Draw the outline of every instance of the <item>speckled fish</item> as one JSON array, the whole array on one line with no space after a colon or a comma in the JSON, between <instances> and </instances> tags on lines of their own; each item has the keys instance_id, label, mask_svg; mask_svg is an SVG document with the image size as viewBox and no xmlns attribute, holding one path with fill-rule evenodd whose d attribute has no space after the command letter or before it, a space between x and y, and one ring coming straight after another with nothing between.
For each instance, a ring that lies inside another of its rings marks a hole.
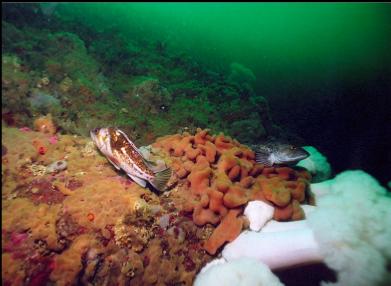
<instances>
[{"instance_id":1,"label":"speckled fish","mask_svg":"<svg viewBox=\"0 0 391 286\"><path fill-rule=\"evenodd\" d=\"M152 171L152 163L146 160L142 155L133 142L129 139L125 133L117 128L111 127L106 128L97 128L90 131L91 138L99 149L114 166L115 168L124 170L131 179L144 188L148 182L159 191L163 190L171 176L171 169L167 168L161 171L157 172Z\"/></svg>"},{"instance_id":2,"label":"speckled fish","mask_svg":"<svg viewBox=\"0 0 391 286\"><path fill-rule=\"evenodd\" d=\"M254 151L255 151L257 164L258 163L266 165L264 166L285 165L293 165L306 158L310 155L307 151L300 147L295 146L290 144L286 144L277 142L269 142L265 144L255 145L252 146Z\"/></svg>"}]
</instances>

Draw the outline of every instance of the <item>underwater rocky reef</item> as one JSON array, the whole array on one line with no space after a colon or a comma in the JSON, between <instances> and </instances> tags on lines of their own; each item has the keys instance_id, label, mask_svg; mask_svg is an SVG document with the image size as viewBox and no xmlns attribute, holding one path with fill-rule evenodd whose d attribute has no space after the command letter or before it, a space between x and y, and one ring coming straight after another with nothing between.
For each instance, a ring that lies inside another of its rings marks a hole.
<instances>
[{"instance_id":1,"label":"underwater rocky reef","mask_svg":"<svg viewBox=\"0 0 391 286\"><path fill-rule=\"evenodd\" d=\"M222 134L213 135L207 130L198 129L195 134L185 133L161 137L149 147L146 157L151 161L164 160L174 171L165 192L160 195L138 185L117 172L89 139L82 136L57 134L47 127L54 126L49 117L35 121L35 131L25 127L20 129L3 126L2 131L2 241L3 285L43 285L51 281L59 285L87 284L108 285L134 283L138 285L170 285L175 284L192 285L197 272L220 251L224 244L235 239L250 224L243 214L245 205L251 200L262 200L274 206L274 219L279 221L298 220L305 218L300 203L314 203L308 188L311 175L303 169L265 167L254 162L254 152L244 145Z\"/></svg>"},{"instance_id":2,"label":"underwater rocky reef","mask_svg":"<svg viewBox=\"0 0 391 286\"><path fill-rule=\"evenodd\" d=\"M107 285L134 283L138 285L192 284L197 272L220 251L225 242L234 240L249 223L242 214L248 200L262 199L276 205L275 218L279 220L303 219L300 203L310 199L307 189L311 175L288 168L265 168L255 164L254 152L238 142L254 142L282 132L273 124L265 98L256 94L249 83L253 80L252 72L239 64L233 64L229 77L205 69L183 54L167 54L160 43L139 44L105 32L92 39L90 30L53 21L42 29L39 16L33 10L34 5L18 7L15 3L15 10L38 16L27 24L3 16L2 25L2 202L2 237L3 285L43 285L54 281L58 285L88 284ZM159 195L138 185L117 172L98 151L88 135L90 130L102 126L116 126L127 132L138 146L152 144L153 155L165 161L174 171L166 193Z\"/></svg>"},{"instance_id":3,"label":"underwater rocky reef","mask_svg":"<svg viewBox=\"0 0 391 286\"><path fill-rule=\"evenodd\" d=\"M360 171L341 174L331 180L332 169L327 159L312 146L303 147L310 156L296 165L266 165L257 160L254 144L271 139L306 145L304 139L277 126L273 121L267 100L254 89L255 75L249 68L235 62L230 65L228 74L219 73L201 65L187 54L167 50L164 42L126 38L113 26L103 31L44 9L38 4L15 4L6 5L2 22L2 285L214 285L225 282L229 285L264 283L271 285L306 283L317 286L322 279L331 285L380 285L391 280L389 273L390 250L386 247L391 228L391 202L389 194L372 177ZM170 167L173 173L163 191L159 192L150 186L142 187L125 173L115 168L89 137L92 128L117 127L130 137L147 163ZM296 273L285 269L295 266ZM316 264L312 269L302 264Z\"/></svg>"},{"instance_id":4,"label":"underwater rocky reef","mask_svg":"<svg viewBox=\"0 0 391 286\"><path fill-rule=\"evenodd\" d=\"M256 163L254 150L223 134L212 134L209 130L198 128L195 133L184 132L160 137L152 144L140 148L147 161L168 166L174 171L163 193L157 193L152 189L142 187L117 170L97 149L91 139L83 136L55 133L56 127L49 116L34 121L34 129L2 126L2 284L7 285L191 285L211 285L216 283L215 278L221 275L230 286L245 278L244 285L252 285L252 281L282 285L269 267L289 286L301 274L301 280L317 284L321 279L341 285L376 285L387 280L387 263L391 256L388 246L391 218L391 198L375 179L361 171L347 171L330 180L311 183L316 178L323 180L330 167L325 158L311 150L311 156L303 161L303 167L269 167ZM314 262L313 268L296 268L296 275L279 269ZM374 273L365 275L365 270L373 262ZM307 271L316 271L309 279L304 275ZM351 257L359 257L352 265ZM319 262L324 261L329 268Z\"/></svg>"},{"instance_id":5,"label":"underwater rocky reef","mask_svg":"<svg viewBox=\"0 0 391 286\"><path fill-rule=\"evenodd\" d=\"M53 23L43 28L34 26L34 22L24 25L2 21L2 71L2 117L8 125L20 127L25 126L32 127L32 119L44 115L51 114L61 133L69 133L87 136L92 128L103 126L117 126L130 133L137 143L148 144L158 137L184 130L194 131L198 127L211 129L215 132L222 132L244 142L253 143L272 135L277 136L282 135L283 131L273 124L266 99L255 92L249 83L253 80L251 72L239 64L232 64L230 75L222 75L202 67L185 54L166 53L163 47L154 42L140 43L124 38L112 31L98 33L79 26L75 29L72 25L68 26L64 23L59 27ZM39 22L39 14L35 22Z\"/></svg>"}]
</instances>

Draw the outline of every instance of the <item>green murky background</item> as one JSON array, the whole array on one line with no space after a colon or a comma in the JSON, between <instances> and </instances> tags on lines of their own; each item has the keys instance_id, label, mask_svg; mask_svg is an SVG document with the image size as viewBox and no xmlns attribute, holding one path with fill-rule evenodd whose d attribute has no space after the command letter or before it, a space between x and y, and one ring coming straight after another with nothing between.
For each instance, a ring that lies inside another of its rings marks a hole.
<instances>
[{"instance_id":1,"label":"green murky background","mask_svg":"<svg viewBox=\"0 0 391 286\"><path fill-rule=\"evenodd\" d=\"M124 35L140 39L144 37L164 41L169 48L186 51L203 64L210 65L215 69L226 70L231 62L237 61L252 69L257 76L259 88L268 80L289 79L293 76L309 77L316 80L329 76L348 76L353 72L358 76L364 76L376 70L389 54L390 42L390 19L391 7L387 4L358 3L354 4L326 3L148 3L116 3L112 4L102 3L88 4L84 3L63 6L56 8L70 18L76 17L87 25L103 30L113 27L118 28Z\"/></svg>"}]
</instances>

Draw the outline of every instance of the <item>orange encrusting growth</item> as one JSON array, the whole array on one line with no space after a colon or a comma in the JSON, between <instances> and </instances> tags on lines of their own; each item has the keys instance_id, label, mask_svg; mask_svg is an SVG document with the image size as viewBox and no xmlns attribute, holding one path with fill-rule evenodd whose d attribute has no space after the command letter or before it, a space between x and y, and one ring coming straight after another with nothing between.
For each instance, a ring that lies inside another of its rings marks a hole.
<instances>
[{"instance_id":1,"label":"orange encrusting growth","mask_svg":"<svg viewBox=\"0 0 391 286\"><path fill-rule=\"evenodd\" d=\"M180 179L184 180L180 187L180 192L187 192L188 200L183 204L182 209L187 212L192 212L193 222L200 227L208 223L217 226L208 240L203 244L207 253L214 254L225 242L234 240L240 233L243 227L242 213L246 204L253 200L261 200L275 206L274 220L298 220L304 218L304 214L299 204L307 200L311 201L306 192L310 177L307 172L297 171L288 167L265 167L255 162L255 153L246 146L222 134L215 136L210 135L207 129L203 130L198 128L195 136L186 133L158 138L153 147L163 149L172 157L172 168Z\"/></svg>"}]
</instances>

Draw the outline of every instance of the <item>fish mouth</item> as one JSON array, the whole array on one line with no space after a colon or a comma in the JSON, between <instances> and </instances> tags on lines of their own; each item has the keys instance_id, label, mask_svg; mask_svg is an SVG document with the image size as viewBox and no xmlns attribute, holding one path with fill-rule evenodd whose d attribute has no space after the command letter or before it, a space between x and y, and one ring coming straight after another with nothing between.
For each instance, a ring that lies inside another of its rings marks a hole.
<instances>
[{"instance_id":1,"label":"fish mouth","mask_svg":"<svg viewBox=\"0 0 391 286\"><path fill-rule=\"evenodd\" d=\"M300 161L301 160L308 158L310 155L310 153L304 149L302 148L301 152L302 152Z\"/></svg>"},{"instance_id":2,"label":"fish mouth","mask_svg":"<svg viewBox=\"0 0 391 286\"><path fill-rule=\"evenodd\" d=\"M291 163L294 163L295 164L302 160L303 160L309 157L310 155L306 150L302 149L300 153L301 154L296 155L293 159L292 157Z\"/></svg>"},{"instance_id":3,"label":"fish mouth","mask_svg":"<svg viewBox=\"0 0 391 286\"><path fill-rule=\"evenodd\" d=\"M90 130L90 136L94 143L99 147L100 143L99 145L99 138L98 140L99 136L98 137L99 133L99 128L95 128L95 129Z\"/></svg>"},{"instance_id":4,"label":"fish mouth","mask_svg":"<svg viewBox=\"0 0 391 286\"><path fill-rule=\"evenodd\" d=\"M283 160L282 164L293 165L298 163L298 162L307 158L310 156L310 153L308 152L304 149L301 148L297 150L296 154L295 154L286 159L288 160Z\"/></svg>"}]
</instances>

